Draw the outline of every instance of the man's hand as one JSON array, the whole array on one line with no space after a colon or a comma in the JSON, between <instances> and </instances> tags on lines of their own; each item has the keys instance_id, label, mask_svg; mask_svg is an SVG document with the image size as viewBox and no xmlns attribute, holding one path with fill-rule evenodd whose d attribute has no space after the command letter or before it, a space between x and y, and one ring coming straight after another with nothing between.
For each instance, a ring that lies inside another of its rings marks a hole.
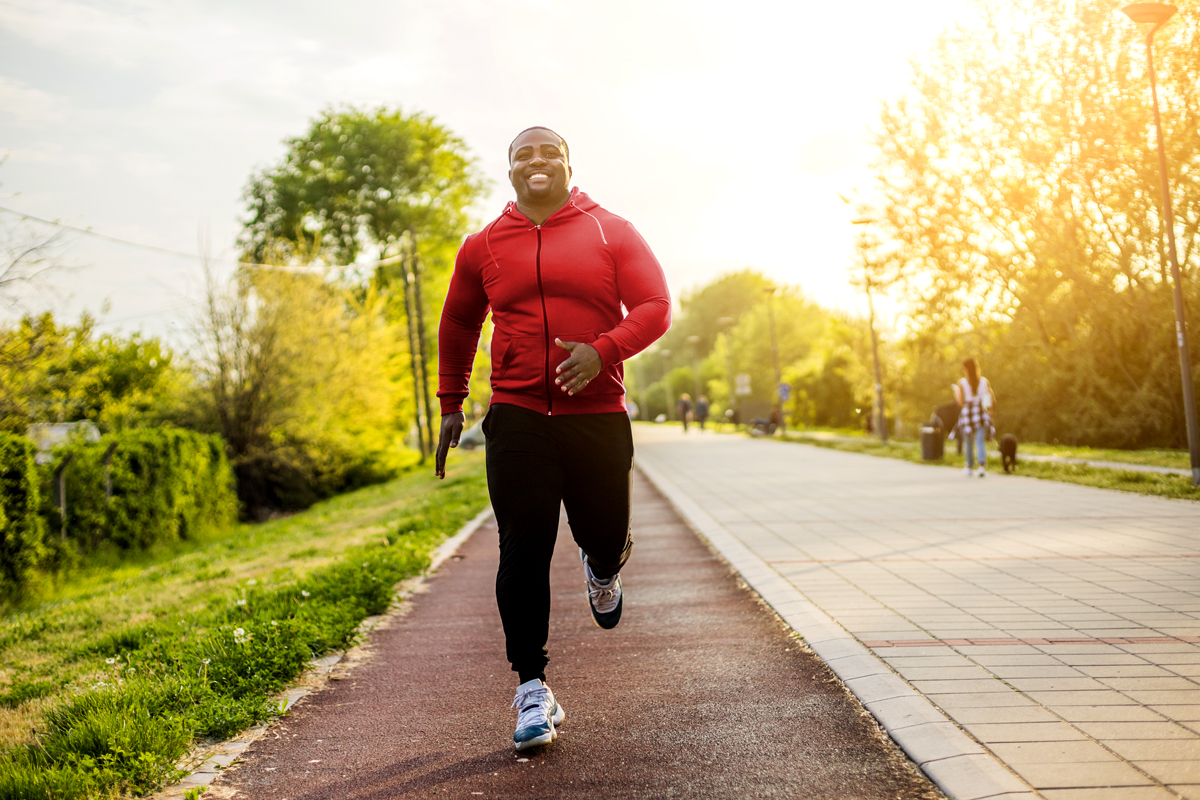
<instances>
[{"instance_id":1,"label":"man's hand","mask_svg":"<svg viewBox=\"0 0 1200 800\"><path fill-rule=\"evenodd\" d=\"M439 441L436 452L435 465L435 473L440 480L445 478L445 466L449 447L454 449L458 446L465 419L462 411L446 414L441 417L441 423Z\"/></svg>"},{"instance_id":2,"label":"man's hand","mask_svg":"<svg viewBox=\"0 0 1200 800\"><path fill-rule=\"evenodd\" d=\"M598 375L604 365L596 349L586 343L566 342L556 338L554 343L571 355L557 367L555 383L570 396L583 390L590 381Z\"/></svg>"}]
</instances>

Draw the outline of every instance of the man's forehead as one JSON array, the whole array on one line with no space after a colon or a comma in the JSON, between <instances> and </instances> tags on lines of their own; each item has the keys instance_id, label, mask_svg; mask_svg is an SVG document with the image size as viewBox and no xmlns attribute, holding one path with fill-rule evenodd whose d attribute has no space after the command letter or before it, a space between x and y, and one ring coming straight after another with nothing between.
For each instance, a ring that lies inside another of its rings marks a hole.
<instances>
[{"instance_id":1,"label":"man's forehead","mask_svg":"<svg viewBox=\"0 0 1200 800\"><path fill-rule=\"evenodd\" d=\"M563 140L556 134L551 131L540 129L534 129L521 134L513 141L512 148L515 153L519 148L542 144L549 144L561 148L563 144Z\"/></svg>"}]
</instances>

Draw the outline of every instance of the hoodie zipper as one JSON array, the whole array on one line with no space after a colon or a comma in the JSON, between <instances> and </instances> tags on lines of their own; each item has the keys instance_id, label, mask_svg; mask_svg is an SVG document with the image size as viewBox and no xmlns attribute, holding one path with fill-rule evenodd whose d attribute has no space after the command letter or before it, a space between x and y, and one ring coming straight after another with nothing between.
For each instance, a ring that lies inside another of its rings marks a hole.
<instances>
[{"instance_id":1,"label":"hoodie zipper","mask_svg":"<svg viewBox=\"0 0 1200 800\"><path fill-rule=\"evenodd\" d=\"M543 333L545 358L544 363L544 387L546 392L548 407L547 415L553 415L553 395L550 379L550 344L547 309L542 277L541 263L542 235L541 225L535 226L537 237L536 264L537 283L541 302L543 321Z\"/></svg>"}]
</instances>

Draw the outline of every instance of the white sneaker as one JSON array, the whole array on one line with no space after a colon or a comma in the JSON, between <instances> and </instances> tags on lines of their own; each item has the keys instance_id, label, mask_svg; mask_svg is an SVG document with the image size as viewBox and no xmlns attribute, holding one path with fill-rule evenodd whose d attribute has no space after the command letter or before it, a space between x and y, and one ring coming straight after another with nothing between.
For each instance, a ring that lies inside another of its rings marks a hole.
<instances>
[{"instance_id":1,"label":"white sneaker","mask_svg":"<svg viewBox=\"0 0 1200 800\"><path fill-rule=\"evenodd\" d=\"M619 623L623 605L622 588L619 574L607 580L597 579L593 574L584 551L580 547L580 554L584 567L588 600L594 622L603 629L612 629Z\"/></svg>"},{"instance_id":2,"label":"white sneaker","mask_svg":"<svg viewBox=\"0 0 1200 800\"><path fill-rule=\"evenodd\" d=\"M557 737L557 728L565 719L565 711L555 699L549 687L539 679L534 679L521 684L518 688L512 706L518 709L518 720L513 739L517 751L552 743Z\"/></svg>"},{"instance_id":3,"label":"white sneaker","mask_svg":"<svg viewBox=\"0 0 1200 800\"><path fill-rule=\"evenodd\" d=\"M981 478L985 477L985 469L982 465L977 468L975 474Z\"/></svg>"},{"instance_id":4,"label":"white sneaker","mask_svg":"<svg viewBox=\"0 0 1200 800\"><path fill-rule=\"evenodd\" d=\"M964 476L971 477L973 473L972 467L966 465L963 469Z\"/></svg>"}]
</instances>

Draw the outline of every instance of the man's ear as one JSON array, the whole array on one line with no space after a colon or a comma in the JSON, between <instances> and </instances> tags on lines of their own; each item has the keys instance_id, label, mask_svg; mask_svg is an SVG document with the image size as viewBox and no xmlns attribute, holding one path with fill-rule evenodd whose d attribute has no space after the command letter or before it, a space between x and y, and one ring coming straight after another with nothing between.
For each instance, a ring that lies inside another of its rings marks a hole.
<instances>
[{"instance_id":1,"label":"man's ear","mask_svg":"<svg viewBox=\"0 0 1200 800\"><path fill-rule=\"evenodd\" d=\"M568 163L568 179L570 180L573 176L573 169Z\"/></svg>"}]
</instances>

